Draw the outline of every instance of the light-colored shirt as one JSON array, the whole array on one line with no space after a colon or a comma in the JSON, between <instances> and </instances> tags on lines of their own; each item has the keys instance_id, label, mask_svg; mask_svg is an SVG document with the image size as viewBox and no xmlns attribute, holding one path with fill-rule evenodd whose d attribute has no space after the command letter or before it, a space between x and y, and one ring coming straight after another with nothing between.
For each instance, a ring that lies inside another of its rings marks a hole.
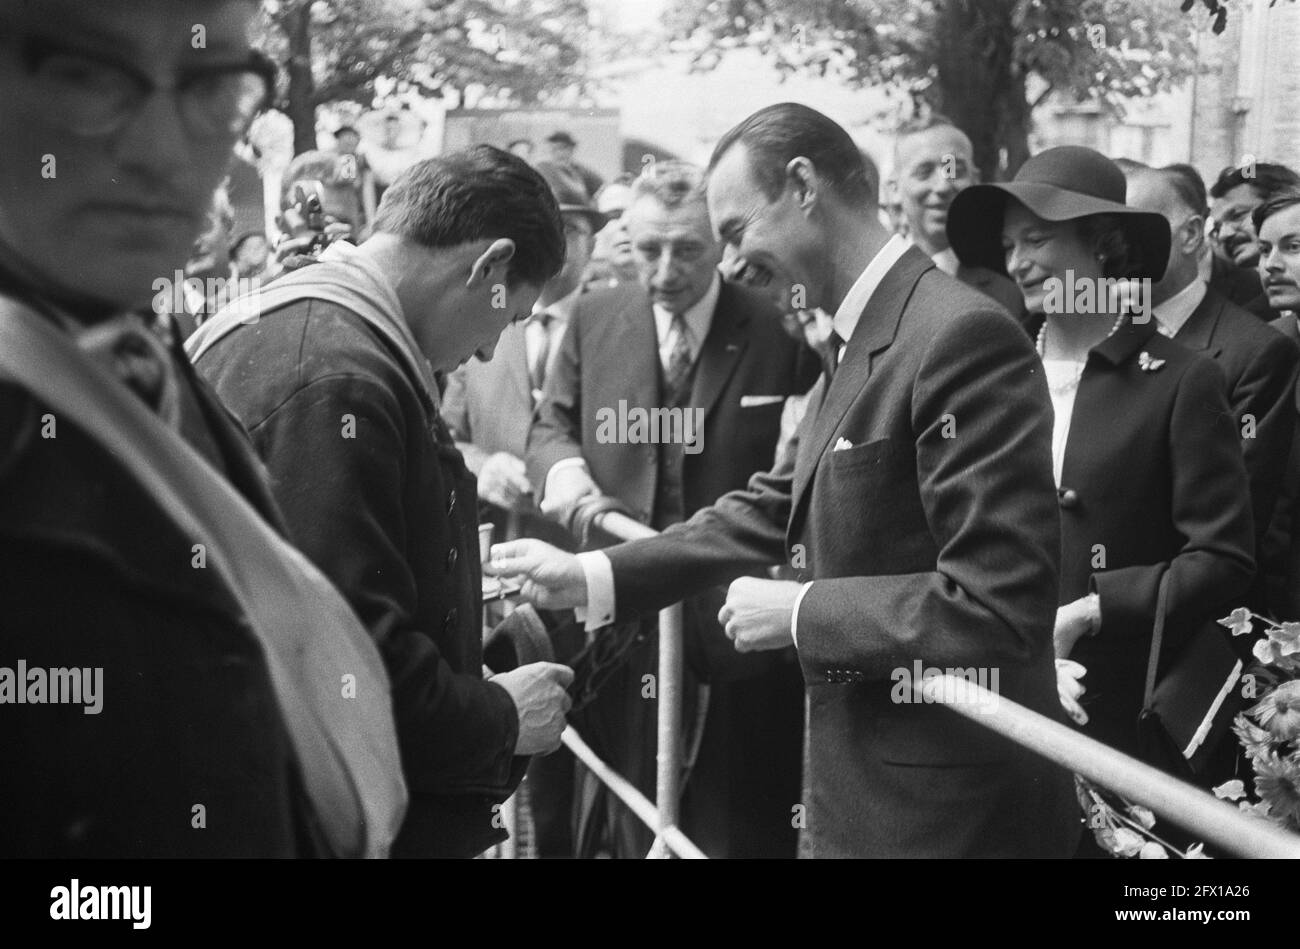
<instances>
[{"instance_id":1,"label":"light-colored shirt","mask_svg":"<svg viewBox=\"0 0 1300 949\"><path fill-rule=\"evenodd\" d=\"M857 327L868 303L883 279L908 249L909 245L901 236L893 235L867 265L841 302L832 321L835 332L845 341L840 351L841 363L844 350ZM612 566L607 556L601 550L577 554L578 559L586 578L588 599L585 612L574 612L589 632L612 622L616 611ZM799 605L813 582L803 584L794 605L791 624L792 639L796 633Z\"/></svg>"},{"instance_id":2,"label":"light-colored shirt","mask_svg":"<svg viewBox=\"0 0 1300 949\"><path fill-rule=\"evenodd\" d=\"M1208 289L1206 284L1198 278L1192 280L1188 285L1172 297L1153 308L1152 313L1156 320L1159 332L1170 338L1176 337L1196 309L1204 299Z\"/></svg>"},{"instance_id":3,"label":"light-colored shirt","mask_svg":"<svg viewBox=\"0 0 1300 949\"><path fill-rule=\"evenodd\" d=\"M720 293L721 277L715 271L708 289L700 299L684 313L682 319L686 329L692 363L697 358L709 331ZM673 330L674 314L657 304L652 306L655 321L659 355L662 367L667 368L676 344L676 334Z\"/></svg>"},{"instance_id":4,"label":"light-colored shirt","mask_svg":"<svg viewBox=\"0 0 1300 949\"><path fill-rule=\"evenodd\" d=\"M931 256L938 268L950 276L956 276L960 263L954 251L950 248L947 248Z\"/></svg>"},{"instance_id":5,"label":"light-colored shirt","mask_svg":"<svg viewBox=\"0 0 1300 949\"><path fill-rule=\"evenodd\" d=\"M1052 444L1053 470L1057 488L1061 486L1064 455L1066 448L1074 404L1085 363L1069 360L1043 359L1044 369L1054 413Z\"/></svg>"}]
</instances>

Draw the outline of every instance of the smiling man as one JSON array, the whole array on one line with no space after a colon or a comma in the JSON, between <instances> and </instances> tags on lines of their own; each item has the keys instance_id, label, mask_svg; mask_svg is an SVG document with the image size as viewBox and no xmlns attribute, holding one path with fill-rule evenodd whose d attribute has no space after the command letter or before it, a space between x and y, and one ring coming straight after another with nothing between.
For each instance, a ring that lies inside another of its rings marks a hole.
<instances>
[{"instance_id":1,"label":"smiling man","mask_svg":"<svg viewBox=\"0 0 1300 949\"><path fill-rule=\"evenodd\" d=\"M1059 525L1051 462L1051 407L1033 346L1015 321L985 297L942 273L926 255L883 230L869 195L862 159L847 133L824 115L801 105L782 103L756 112L726 134L714 150L708 184L709 213L723 239L735 247L735 269L782 293L799 288L810 306L833 312L835 356L790 449L776 467L657 537L575 557L526 540L493 548L493 571L525 579L525 592L543 605L582 605L621 617L659 608L709 585L733 581L719 619L740 652L796 646L808 697L806 830L814 857L1066 856L1073 851L1079 824L1069 774L939 704L895 702L890 677L915 665L998 669L1001 696L1060 720L1052 651L1059 559ZM795 568L797 583L740 576L744 570L781 563Z\"/></svg>"},{"instance_id":2,"label":"smiling man","mask_svg":"<svg viewBox=\"0 0 1300 949\"><path fill-rule=\"evenodd\" d=\"M780 327L778 314L759 292L722 282L717 269L722 250L711 230L702 169L679 161L656 162L634 182L626 218L639 282L578 297L528 441L527 459L533 484L544 486L542 509L565 515L577 500L595 491L617 498L641 520L659 529L682 520L744 482L773 459L784 399L813 385L816 365ZM684 792L682 826L709 856L793 856L795 842L790 816L799 781L802 695L791 652L737 657L715 618L726 591L718 587L685 604L685 633L690 673L711 686L699 753ZM654 705L643 698L643 678L658 669L652 619L622 668L605 684L581 725L601 743L600 754L648 794L654 786ZM652 836L623 806L604 791L597 793L602 818L581 823L605 833L616 856L644 857ZM634 437L637 427L601 423L631 413L663 413L684 422Z\"/></svg>"},{"instance_id":3,"label":"smiling man","mask_svg":"<svg viewBox=\"0 0 1300 949\"><path fill-rule=\"evenodd\" d=\"M527 756L556 750L564 723L570 669L553 663L533 663L484 681L481 674L482 610L475 481L441 419L435 372L450 372L475 355L489 360L504 328L528 316L542 286L563 264L564 239L558 206L544 180L523 161L496 148L480 147L417 163L398 177L382 198L371 237L358 247L336 241L319 258L260 291L260 318L243 325L234 307L205 324L188 343L198 369L247 428L267 467L296 544L338 587L370 630L394 682L393 703L411 805L394 855L470 857L505 837L495 810L521 780Z\"/></svg>"},{"instance_id":4,"label":"smiling man","mask_svg":"<svg viewBox=\"0 0 1300 949\"><path fill-rule=\"evenodd\" d=\"M252 0L124 0L110 4L63 0L10 0L0 10L0 288L0 667L100 669L103 711L90 716L41 703L6 709L0 720L6 766L0 770L0 854L12 857L280 857L315 854L385 853L405 804L385 676L376 650L335 590L275 533L279 518L246 438L192 371L174 339L160 339L149 306L156 286L180 269L236 144L272 91L274 68L249 47ZM341 704L336 685L311 674L324 661L345 661L356 677L356 705Z\"/></svg>"},{"instance_id":5,"label":"smiling man","mask_svg":"<svg viewBox=\"0 0 1300 949\"><path fill-rule=\"evenodd\" d=\"M979 176L973 157L973 147L968 136L942 115L934 114L904 123L895 134L894 161L894 183L911 238L917 247L933 259L940 269L986 294L1024 322L1025 316L1023 297L1013 282L988 268L967 266L960 263L950 246L946 230L948 211L952 201L963 188L978 182Z\"/></svg>"}]
</instances>

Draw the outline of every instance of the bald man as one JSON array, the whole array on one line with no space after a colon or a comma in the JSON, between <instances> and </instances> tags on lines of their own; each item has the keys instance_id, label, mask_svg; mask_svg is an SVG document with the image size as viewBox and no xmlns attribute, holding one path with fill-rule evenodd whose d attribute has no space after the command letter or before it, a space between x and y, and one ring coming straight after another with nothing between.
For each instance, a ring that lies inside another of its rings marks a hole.
<instances>
[{"instance_id":1,"label":"bald man","mask_svg":"<svg viewBox=\"0 0 1300 949\"><path fill-rule=\"evenodd\" d=\"M1140 167L1128 172L1127 203L1135 208L1164 215L1170 223L1172 237L1169 261L1163 278L1152 288L1153 313L1161 332L1217 361L1227 377L1229 399L1241 437L1242 448L1250 479L1259 569L1249 604L1261 613L1270 607L1265 593L1267 576L1283 568L1265 557L1258 544L1268 528L1281 487L1296 422L1294 395L1300 354L1295 344L1205 284L1198 271L1204 243L1207 200L1204 183L1188 165L1155 169Z\"/></svg>"}]
</instances>

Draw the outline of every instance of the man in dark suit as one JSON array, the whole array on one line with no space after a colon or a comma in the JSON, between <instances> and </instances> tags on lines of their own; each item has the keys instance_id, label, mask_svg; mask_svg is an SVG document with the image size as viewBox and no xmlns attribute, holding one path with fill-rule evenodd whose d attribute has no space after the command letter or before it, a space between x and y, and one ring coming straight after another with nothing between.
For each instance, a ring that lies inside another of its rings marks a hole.
<instances>
[{"instance_id":1,"label":"man in dark suit","mask_svg":"<svg viewBox=\"0 0 1300 949\"><path fill-rule=\"evenodd\" d=\"M1281 193L1258 207L1253 216L1253 223L1259 236L1261 273L1270 304L1283 313L1271 326L1295 344L1300 345L1300 256L1295 250L1300 243L1300 190ZM1265 558L1276 566L1268 578L1270 601L1279 620L1300 620L1300 431L1299 427L1292 443L1281 497L1278 501L1265 543ZM1296 405L1300 411L1300 388L1296 389Z\"/></svg>"},{"instance_id":2,"label":"man in dark suit","mask_svg":"<svg viewBox=\"0 0 1300 949\"><path fill-rule=\"evenodd\" d=\"M1300 361L1300 351L1255 317L1205 285L1197 273L1204 246L1205 194L1186 173L1172 173L1166 169L1139 168L1128 174L1127 204L1138 209L1163 215L1169 222L1173 239L1164 277L1152 287L1153 314L1160 332L1218 362L1227 377L1229 401L1239 433L1249 478L1256 537L1256 561L1260 568L1250 595L1252 607L1265 613L1274 607L1267 600L1267 577L1280 569L1280 564L1265 562L1263 544L1282 486L1296 423L1294 396Z\"/></svg>"},{"instance_id":3,"label":"man in dark suit","mask_svg":"<svg viewBox=\"0 0 1300 949\"><path fill-rule=\"evenodd\" d=\"M973 147L968 136L942 115L933 113L926 117L905 122L895 134L893 177L903 216L907 219L909 236L915 245L933 259L937 267L990 297L1023 322L1025 317L1023 296L1014 282L988 268L962 264L951 249L946 230L948 210L954 197L963 188L978 182L979 174L973 159Z\"/></svg>"},{"instance_id":4,"label":"man in dark suit","mask_svg":"<svg viewBox=\"0 0 1300 949\"><path fill-rule=\"evenodd\" d=\"M564 514L581 498L596 491L617 497L638 519L662 530L743 484L752 472L772 464L785 397L803 391L815 376L799 345L782 331L778 314L763 296L722 282L718 269L722 249L711 232L700 169L678 162L659 162L635 182L632 203L624 214L641 282L589 294L579 299L529 441L528 461L532 483L543 486L542 509ZM692 674L710 685L703 734L682 804L684 829L711 856L794 856L791 810L798 798L803 689L791 654L738 658L715 619L724 591L715 590L686 604L686 646ZM645 786L653 781L654 705L642 696L642 676L656 672L656 640L647 634L619 675L605 685L594 711L621 768ZM682 432L662 431L658 440L617 437L618 416L657 408L681 413ZM618 804L613 808L617 854L643 856L651 837Z\"/></svg>"},{"instance_id":5,"label":"man in dark suit","mask_svg":"<svg viewBox=\"0 0 1300 949\"><path fill-rule=\"evenodd\" d=\"M273 91L274 68L253 56L246 35L257 5L245 0L142 0L112 6L65 0L22 0L0 10L0 68L6 77L0 112L7 132L0 147L0 263L0 350L11 357L19 339L48 341L45 353L67 357L28 362L41 376L34 381L10 366L0 369L0 579L0 744L6 757L0 784L0 853L7 857L291 857L329 853L331 809L314 807L321 763L299 744L290 681L302 670L279 665L268 642L287 631L266 628L221 557L260 557L249 543L231 550L229 532L214 540L212 509L194 505L196 491L234 516L217 526L274 554L280 520L246 436L192 371L175 336L160 339L148 308L159 278L179 270L239 138ZM14 705L12 674L21 662L29 669L92 669L103 679L96 710L36 704ZM137 100L104 95L104 88L135 88L143 68L167 91ZM325 743L347 741L327 702L312 732ZM309 605L268 577L259 595L305 611ZM358 685L387 692L376 654L377 678L357 667ZM198 75L206 92L196 102L186 98L187 78ZM191 44L194 23L205 24L208 46L198 51ZM36 179L41 154L56 173ZM66 77L104 77L95 88ZM314 634L327 645L334 629L318 628ZM79 396L96 409L73 408Z\"/></svg>"},{"instance_id":6,"label":"man in dark suit","mask_svg":"<svg viewBox=\"0 0 1300 949\"><path fill-rule=\"evenodd\" d=\"M520 159L486 145L415 164L387 189L370 237L361 245L331 243L318 260L262 289L254 322L229 307L191 337L190 352L198 369L248 430L270 473L274 490L300 548L340 589L370 630L394 683L393 707L412 802L393 853L397 856L470 857L505 837L497 810L522 778L527 756L558 748L571 671L554 663L531 663L485 680L482 675L482 600L475 483L440 419L434 371L451 371L476 353L489 357L504 326L530 312L542 284L561 267L563 248L558 208L544 181Z\"/></svg>"},{"instance_id":7,"label":"man in dark suit","mask_svg":"<svg viewBox=\"0 0 1300 949\"><path fill-rule=\"evenodd\" d=\"M808 107L785 103L760 110L724 136L713 153L708 190L710 214L722 238L735 247L738 277L835 313L836 359L797 435L798 443L775 468L656 538L574 558L529 541L493 549L492 571L527 578L528 592L541 603L582 603L598 614L643 612L756 565L796 564L801 582L735 578L720 618L741 652L796 645L809 701L807 825L813 856L1065 856L1072 852L1080 825L1068 774L946 707L908 700L914 664L999 672L999 694L1060 721L1052 649L1061 537L1051 459L1051 407L1034 350L1022 329L989 299L941 273L927 256L886 233L865 197L861 159L845 130Z\"/></svg>"}]
</instances>

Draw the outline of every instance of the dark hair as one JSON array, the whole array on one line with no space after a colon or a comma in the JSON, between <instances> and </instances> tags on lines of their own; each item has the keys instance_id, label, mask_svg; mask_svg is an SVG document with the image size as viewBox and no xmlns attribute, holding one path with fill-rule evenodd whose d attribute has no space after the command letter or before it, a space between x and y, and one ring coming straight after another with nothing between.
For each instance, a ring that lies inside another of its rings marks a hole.
<instances>
[{"instance_id":1,"label":"dark hair","mask_svg":"<svg viewBox=\"0 0 1300 949\"><path fill-rule=\"evenodd\" d=\"M1277 193L1256 207L1252 213L1252 221L1257 235L1264 222L1270 217L1279 212L1296 205L1300 204L1300 189L1287 189Z\"/></svg>"},{"instance_id":2,"label":"dark hair","mask_svg":"<svg viewBox=\"0 0 1300 949\"><path fill-rule=\"evenodd\" d=\"M1282 191L1300 188L1300 175L1284 165L1273 163L1260 162L1239 166L1228 166L1222 170L1215 183L1210 189L1210 197L1221 198L1233 189L1243 184L1249 185L1261 200L1267 200ZM1248 175L1247 171L1253 171L1253 175Z\"/></svg>"},{"instance_id":3,"label":"dark hair","mask_svg":"<svg viewBox=\"0 0 1300 949\"><path fill-rule=\"evenodd\" d=\"M1199 172L1191 164L1175 163L1154 170L1165 178L1173 189L1181 203L1196 214L1203 216L1208 215L1208 202L1205 184Z\"/></svg>"},{"instance_id":4,"label":"dark hair","mask_svg":"<svg viewBox=\"0 0 1300 949\"><path fill-rule=\"evenodd\" d=\"M482 145L419 162L404 171L385 192L375 217L374 231L393 234L430 248L450 247L483 239L509 238L515 242L515 254L510 263L508 284L527 283L540 285L559 272L564 262L565 240L558 204L545 180L521 158L492 146Z\"/></svg>"},{"instance_id":5,"label":"dark hair","mask_svg":"<svg viewBox=\"0 0 1300 949\"><path fill-rule=\"evenodd\" d=\"M1104 278L1125 278L1137 276L1141 273L1141 261L1137 259L1118 216L1111 214L1094 214L1077 219L1075 223L1083 239L1089 246L1093 255L1102 257L1102 274Z\"/></svg>"},{"instance_id":6,"label":"dark hair","mask_svg":"<svg viewBox=\"0 0 1300 949\"><path fill-rule=\"evenodd\" d=\"M797 156L807 158L836 193L846 201L875 206L861 152L843 128L823 114L809 107L793 103L782 103L758 110L723 135L714 150L708 166L710 173L733 146L743 144L747 150L751 169L764 195L772 202L779 197L786 184L786 165Z\"/></svg>"}]
</instances>

